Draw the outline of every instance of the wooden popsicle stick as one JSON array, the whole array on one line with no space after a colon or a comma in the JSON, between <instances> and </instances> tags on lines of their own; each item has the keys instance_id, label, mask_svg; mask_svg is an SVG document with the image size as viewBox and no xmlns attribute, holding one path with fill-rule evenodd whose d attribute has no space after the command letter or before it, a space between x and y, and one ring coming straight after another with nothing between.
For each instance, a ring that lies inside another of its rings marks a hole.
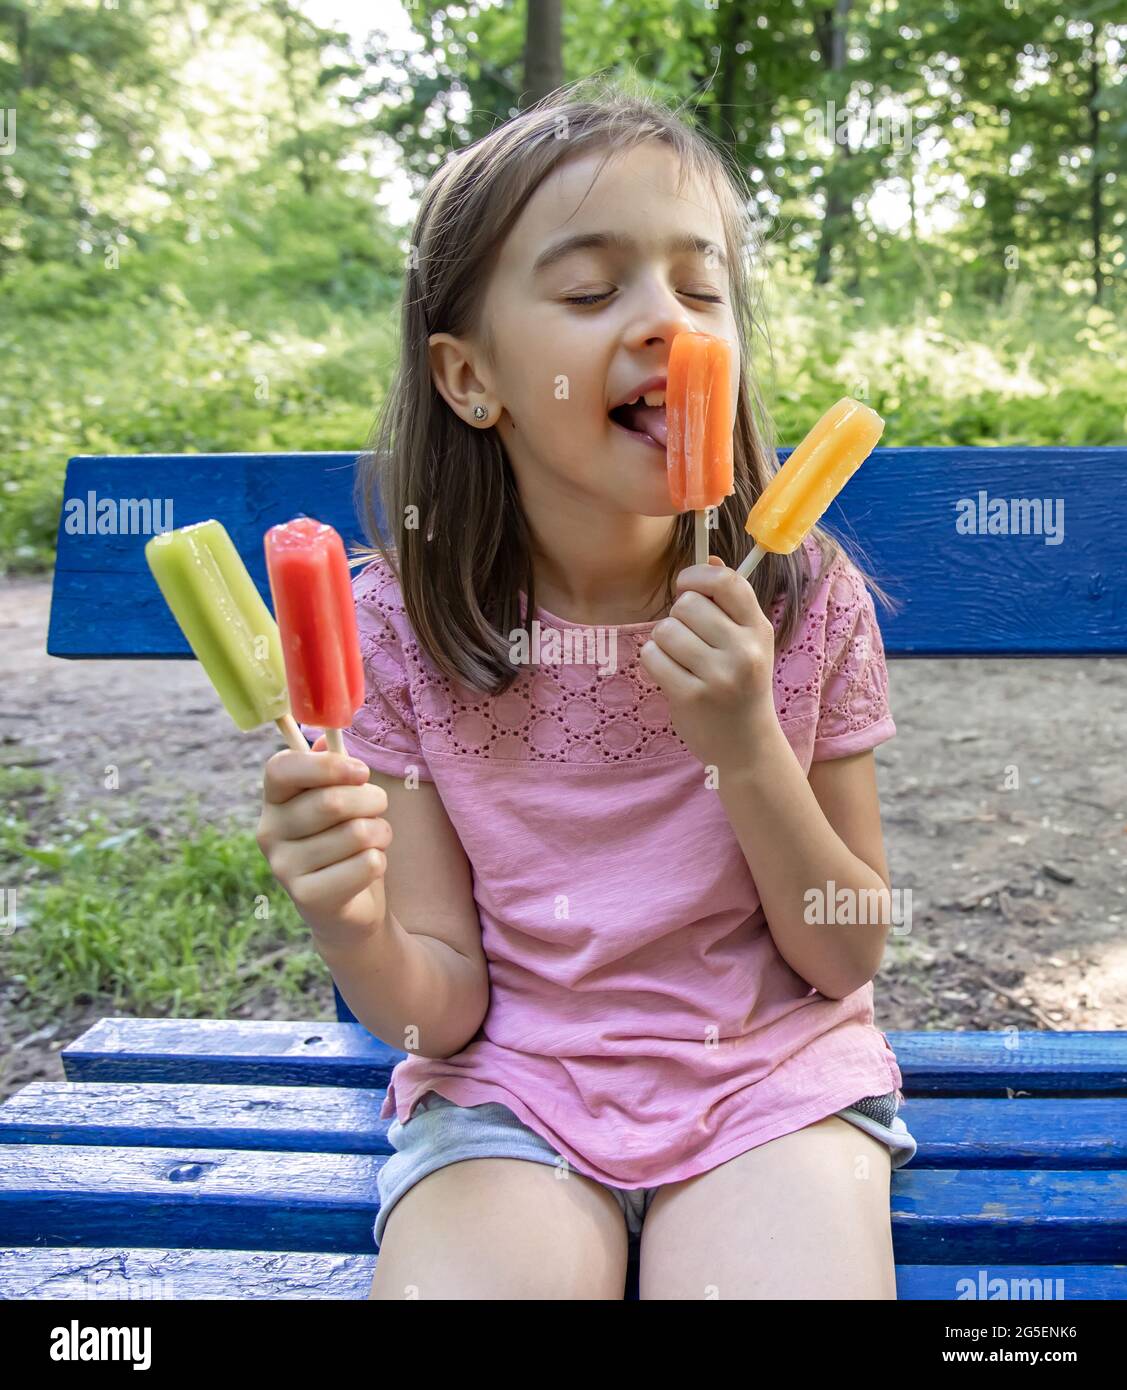
<instances>
[{"instance_id":1,"label":"wooden popsicle stick","mask_svg":"<svg viewBox=\"0 0 1127 1390\"><path fill-rule=\"evenodd\" d=\"M737 572L740 576L748 578L767 552L757 543L738 568Z\"/></svg>"},{"instance_id":2,"label":"wooden popsicle stick","mask_svg":"<svg viewBox=\"0 0 1127 1390\"><path fill-rule=\"evenodd\" d=\"M291 713L287 713L274 721L277 727L282 734L289 748L294 751L309 752L309 746L299 728Z\"/></svg>"},{"instance_id":3,"label":"wooden popsicle stick","mask_svg":"<svg viewBox=\"0 0 1127 1390\"><path fill-rule=\"evenodd\" d=\"M706 509L694 511L694 564L707 564L709 557L708 515Z\"/></svg>"},{"instance_id":4,"label":"wooden popsicle stick","mask_svg":"<svg viewBox=\"0 0 1127 1390\"><path fill-rule=\"evenodd\" d=\"M345 754L345 749L343 743L341 732L339 729L325 729L324 732L328 751L341 754Z\"/></svg>"}]
</instances>

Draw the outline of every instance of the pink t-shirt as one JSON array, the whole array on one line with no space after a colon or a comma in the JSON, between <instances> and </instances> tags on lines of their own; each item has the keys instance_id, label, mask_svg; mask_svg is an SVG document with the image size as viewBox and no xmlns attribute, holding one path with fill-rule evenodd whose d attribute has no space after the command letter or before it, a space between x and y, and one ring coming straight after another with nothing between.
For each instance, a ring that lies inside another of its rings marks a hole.
<instances>
[{"instance_id":1,"label":"pink t-shirt","mask_svg":"<svg viewBox=\"0 0 1127 1390\"><path fill-rule=\"evenodd\" d=\"M523 668L513 687L497 698L455 684L438 671L413 637L393 572L380 558L353 577L366 679L366 703L343 736L347 751L382 773L433 781L470 862L491 984L490 1006L479 1031L462 1051L444 1060L410 1054L394 1068L380 1117L407 1121L417 1100L430 1089L461 1106L501 1101L586 1176L625 1188L659 1185L695 1176L748 1149L833 1114L861 1097L900 1091L902 1079L892 1048L873 1022L872 982L840 1000L827 999L791 969L774 946L746 860L701 764L672 729L667 700L637 658L654 623L619 626L614 670L603 653L571 651L590 660ZM883 646L871 597L853 564L840 560L818 581L819 551L807 540L814 595L800 631L775 662L774 699L781 726L801 765L866 750L893 736ZM540 609L535 617L560 637L583 628Z\"/></svg>"}]
</instances>

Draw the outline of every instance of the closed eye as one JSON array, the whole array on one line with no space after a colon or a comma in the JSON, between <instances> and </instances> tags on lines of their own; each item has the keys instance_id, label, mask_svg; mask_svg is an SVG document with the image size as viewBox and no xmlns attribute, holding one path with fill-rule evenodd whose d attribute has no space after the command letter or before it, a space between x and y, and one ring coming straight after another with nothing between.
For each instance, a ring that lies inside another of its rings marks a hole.
<instances>
[{"instance_id":1,"label":"closed eye","mask_svg":"<svg viewBox=\"0 0 1127 1390\"><path fill-rule=\"evenodd\" d=\"M592 304L609 298L613 292L569 298L565 298L565 303L583 305ZM722 297L702 294L695 294L691 292L685 292L686 296L714 303L723 303Z\"/></svg>"}]
</instances>

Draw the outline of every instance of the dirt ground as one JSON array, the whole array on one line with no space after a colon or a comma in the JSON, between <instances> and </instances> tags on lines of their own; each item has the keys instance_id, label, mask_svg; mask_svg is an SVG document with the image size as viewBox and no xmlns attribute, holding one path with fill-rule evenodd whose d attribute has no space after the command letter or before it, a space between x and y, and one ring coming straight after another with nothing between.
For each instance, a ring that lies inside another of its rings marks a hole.
<instances>
[{"instance_id":1,"label":"dirt ground","mask_svg":"<svg viewBox=\"0 0 1127 1390\"><path fill-rule=\"evenodd\" d=\"M894 889L911 890L910 931L890 937L876 985L876 1023L882 1030L985 1029L1121 1030L1127 1027L1127 715L1122 662L1097 660L889 660L891 703L899 734L876 750L886 845ZM280 745L272 729L241 735L223 710L198 664L190 661L66 661L45 655L50 581L9 579L0 583L0 762L37 767L60 781L68 814L98 809L117 824L168 820L193 793L209 820L233 816L250 830L257 824L263 761ZM105 1012L96 1008L70 1016L54 1034L21 1036L19 1016L0 1017L0 1045L9 1055L1 1096L35 1079L63 1079L58 1051ZM332 1017L329 988L310 1004L309 1018ZM107 764L119 768L120 791L103 788Z\"/></svg>"}]
</instances>

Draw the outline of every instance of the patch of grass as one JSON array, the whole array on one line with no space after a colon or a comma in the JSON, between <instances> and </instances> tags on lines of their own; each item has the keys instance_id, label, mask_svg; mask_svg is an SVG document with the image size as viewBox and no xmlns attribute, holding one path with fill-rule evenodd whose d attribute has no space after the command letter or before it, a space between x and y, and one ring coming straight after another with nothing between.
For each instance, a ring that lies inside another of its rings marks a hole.
<instances>
[{"instance_id":1,"label":"patch of grass","mask_svg":"<svg viewBox=\"0 0 1127 1390\"><path fill-rule=\"evenodd\" d=\"M196 1017L253 1016L268 995L270 1016L315 1017L331 1006L331 982L306 928L263 857L251 832L205 823L195 804L188 805L182 825L166 828L137 824L124 828L109 826L100 814L72 820L59 819L55 786L30 770L0 769L0 887L15 889L15 921L1 941L8 998L28 1032L81 1006L97 1003L108 1014Z\"/></svg>"}]
</instances>

